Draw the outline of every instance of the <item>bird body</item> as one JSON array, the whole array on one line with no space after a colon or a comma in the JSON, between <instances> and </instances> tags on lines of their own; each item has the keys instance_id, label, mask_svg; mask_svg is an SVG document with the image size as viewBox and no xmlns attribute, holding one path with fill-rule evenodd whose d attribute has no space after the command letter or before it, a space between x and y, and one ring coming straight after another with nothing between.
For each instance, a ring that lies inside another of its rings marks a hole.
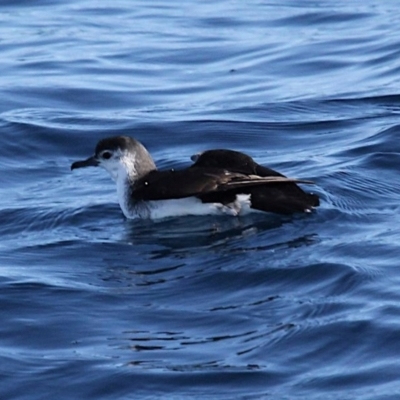
<instances>
[{"instance_id":1,"label":"bird body","mask_svg":"<svg viewBox=\"0 0 400 400\"><path fill-rule=\"evenodd\" d=\"M125 136L117 136L101 140L97 145L93 156L83 161L73 162L71 169L93 166L101 166L109 172L112 178L116 182L118 199L122 211L127 218L148 218L155 219L172 216L218 214L241 215L250 211L261 211L288 214L295 212L309 212L320 203L317 195L304 192L296 183L313 183L309 181L292 179L259 164L246 154L230 150L210 150L192 157L195 162L191 167L178 170L158 170L151 156L143 145L135 139Z\"/></svg>"}]
</instances>

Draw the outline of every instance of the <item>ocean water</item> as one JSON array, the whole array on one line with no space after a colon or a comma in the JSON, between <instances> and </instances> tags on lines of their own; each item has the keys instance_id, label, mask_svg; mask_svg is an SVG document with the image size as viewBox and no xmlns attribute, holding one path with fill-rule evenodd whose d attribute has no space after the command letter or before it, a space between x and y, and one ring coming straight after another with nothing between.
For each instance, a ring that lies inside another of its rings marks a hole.
<instances>
[{"instance_id":1,"label":"ocean water","mask_svg":"<svg viewBox=\"0 0 400 400\"><path fill-rule=\"evenodd\" d=\"M7 0L0 4L0 117L1 147L0 170L0 399L308 399L349 399L388 400L400 398L400 219L399 215L400 113L400 9L396 2L287 0L153 1L138 0L38 2ZM192 153L211 148L229 148L248 152L254 159L287 175L316 181L313 190L321 196L321 205L314 214L285 217L264 214L245 217L193 217L148 221L127 221L118 207L114 184L104 170L89 169L70 172L70 163L91 155L99 138L121 134L134 136L147 146L160 168L189 166Z\"/></svg>"}]
</instances>

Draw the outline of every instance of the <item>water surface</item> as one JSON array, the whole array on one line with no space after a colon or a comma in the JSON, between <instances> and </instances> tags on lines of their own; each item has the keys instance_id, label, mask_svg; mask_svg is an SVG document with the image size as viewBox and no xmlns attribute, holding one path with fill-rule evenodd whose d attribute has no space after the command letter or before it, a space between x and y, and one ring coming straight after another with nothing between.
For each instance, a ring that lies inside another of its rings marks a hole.
<instances>
[{"instance_id":1,"label":"water surface","mask_svg":"<svg viewBox=\"0 0 400 400\"><path fill-rule=\"evenodd\" d=\"M3 316L0 331L0 392L3 399L199 399L397 399L400 394L398 350L400 345L399 211L400 188L398 177L400 137L399 34L400 13L394 2L359 1L234 1L154 2L117 0L112 3L70 0L60 3L2 2L0 17L1 76L0 123L2 142L0 201L0 307ZM114 185L104 171L92 169L70 172L70 162L89 156L99 138L122 134L133 135L147 146L160 168L189 166L192 153L221 146L247 152L260 162L286 174L316 181L315 190L321 197L321 206L313 215L183 218L155 221L125 221L117 203Z\"/></svg>"}]
</instances>

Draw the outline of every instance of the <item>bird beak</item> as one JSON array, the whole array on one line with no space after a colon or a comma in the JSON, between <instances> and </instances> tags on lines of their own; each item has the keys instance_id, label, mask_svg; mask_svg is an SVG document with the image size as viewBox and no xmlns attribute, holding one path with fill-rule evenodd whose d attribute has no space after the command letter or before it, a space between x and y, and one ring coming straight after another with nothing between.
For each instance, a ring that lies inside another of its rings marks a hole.
<instances>
[{"instance_id":1,"label":"bird beak","mask_svg":"<svg viewBox=\"0 0 400 400\"><path fill-rule=\"evenodd\" d=\"M79 168L81 168L93 166L95 167L99 165L99 163L95 157L93 156L92 156L88 158L88 159L80 161L77 161L71 164L71 170Z\"/></svg>"}]
</instances>

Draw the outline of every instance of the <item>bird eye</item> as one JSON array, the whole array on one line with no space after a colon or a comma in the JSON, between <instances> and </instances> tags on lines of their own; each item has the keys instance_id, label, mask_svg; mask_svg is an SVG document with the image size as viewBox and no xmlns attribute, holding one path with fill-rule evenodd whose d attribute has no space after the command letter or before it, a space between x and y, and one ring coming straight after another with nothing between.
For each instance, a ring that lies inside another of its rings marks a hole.
<instances>
[{"instance_id":1,"label":"bird eye","mask_svg":"<svg viewBox=\"0 0 400 400\"><path fill-rule=\"evenodd\" d=\"M107 160L111 158L112 154L110 153L112 152L106 151L102 153L102 158Z\"/></svg>"}]
</instances>

